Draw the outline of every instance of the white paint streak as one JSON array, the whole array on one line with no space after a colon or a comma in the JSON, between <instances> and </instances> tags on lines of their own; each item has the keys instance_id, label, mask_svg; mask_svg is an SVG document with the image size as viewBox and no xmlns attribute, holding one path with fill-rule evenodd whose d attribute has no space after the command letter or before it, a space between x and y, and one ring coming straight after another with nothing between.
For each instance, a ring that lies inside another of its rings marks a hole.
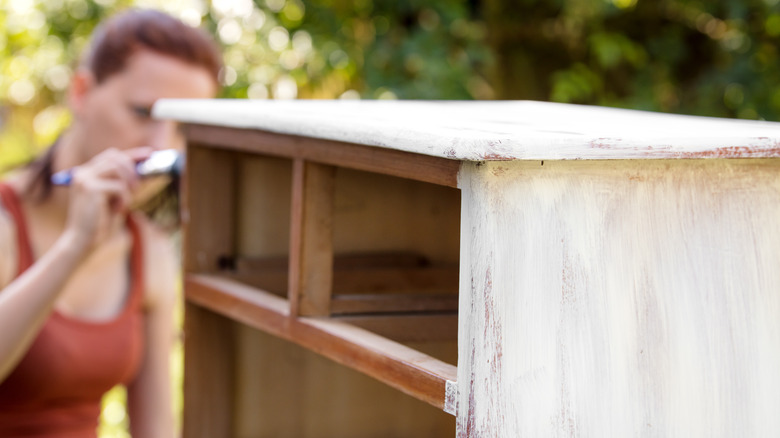
<instances>
[{"instance_id":1,"label":"white paint streak","mask_svg":"<svg viewBox=\"0 0 780 438\"><path fill-rule=\"evenodd\" d=\"M458 374L458 436L503 437L549 436L617 437L774 436L780 428L780 272L780 164L772 160L683 160L590 162L491 163L463 165L460 183L462 189L461 286Z\"/></svg>"},{"instance_id":2,"label":"white paint streak","mask_svg":"<svg viewBox=\"0 0 780 438\"><path fill-rule=\"evenodd\" d=\"M337 101L177 100L164 100L155 103L153 114L159 118L172 118L185 122L241 128L259 129L272 132L376 146L453 159L470 161L495 160L541 160L658 158L780 157L780 127L779 123L685 116L599 107L524 101L461 102L411 101Z\"/></svg>"},{"instance_id":3,"label":"white paint streak","mask_svg":"<svg viewBox=\"0 0 780 438\"><path fill-rule=\"evenodd\" d=\"M445 402L444 411L452 415L456 415L457 410L457 406L458 388L457 382L453 381L447 380L445 386Z\"/></svg>"}]
</instances>

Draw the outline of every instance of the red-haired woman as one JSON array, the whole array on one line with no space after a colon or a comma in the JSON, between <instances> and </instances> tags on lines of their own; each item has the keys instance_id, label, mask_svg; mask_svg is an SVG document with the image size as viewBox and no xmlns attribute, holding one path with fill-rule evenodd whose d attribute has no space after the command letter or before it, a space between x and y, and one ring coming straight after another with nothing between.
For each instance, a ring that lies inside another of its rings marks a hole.
<instances>
[{"instance_id":1,"label":"red-haired woman","mask_svg":"<svg viewBox=\"0 0 780 438\"><path fill-rule=\"evenodd\" d=\"M0 184L0 414L0 437L95 437L102 395L115 384L126 384L132 436L142 438L169 437L173 435L168 360L172 336L172 306L174 302L177 267L172 247L165 235L142 214L129 210L147 182L137 178L134 165L156 149L179 147L183 141L172 122L150 119L150 108L158 98L211 98L217 93L220 58L212 39L162 12L129 11L107 21L96 31L89 51L73 77L68 96L74 122L46 155ZM68 187L51 186L51 173L75 167L72 182Z\"/></svg>"}]
</instances>

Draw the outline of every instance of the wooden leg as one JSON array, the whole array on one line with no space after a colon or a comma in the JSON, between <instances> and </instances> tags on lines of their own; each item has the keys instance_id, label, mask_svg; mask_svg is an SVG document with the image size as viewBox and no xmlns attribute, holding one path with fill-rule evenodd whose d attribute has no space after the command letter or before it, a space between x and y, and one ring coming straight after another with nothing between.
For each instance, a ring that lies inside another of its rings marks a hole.
<instances>
[{"instance_id":1,"label":"wooden leg","mask_svg":"<svg viewBox=\"0 0 780 438\"><path fill-rule=\"evenodd\" d=\"M234 376L235 365L234 330L234 323L224 317L187 302L185 310L184 409L183 432L184 438L194 438L233 437L233 421L235 381Z\"/></svg>"}]
</instances>

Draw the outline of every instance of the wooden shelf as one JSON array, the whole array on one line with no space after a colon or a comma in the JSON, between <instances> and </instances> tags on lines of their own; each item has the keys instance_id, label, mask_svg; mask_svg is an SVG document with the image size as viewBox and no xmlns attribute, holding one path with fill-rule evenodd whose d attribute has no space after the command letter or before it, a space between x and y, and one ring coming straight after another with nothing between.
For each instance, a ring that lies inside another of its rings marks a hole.
<instances>
[{"instance_id":1,"label":"wooden shelf","mask_svg":"<svg viewBox=\"0 0 780 438\"><path fill-rule=\"evenodd\" d=\"M351 368L373 377L407 394L441 409L452 405L453 401L446 398L448 382L456 381L457 371L456 367L369 331L339 319L315 317L298 317L291 315L288 301L271 293L228 279L211 275L189 274L185 278L186 297L188 301L247 325L295 343ZM352 322L371 326L368 318L353 317ZM375 325L381 325L381 319L375 319ZM433 317L441 320L447 317L439 315Z\"/></svg>"}]
</instances>

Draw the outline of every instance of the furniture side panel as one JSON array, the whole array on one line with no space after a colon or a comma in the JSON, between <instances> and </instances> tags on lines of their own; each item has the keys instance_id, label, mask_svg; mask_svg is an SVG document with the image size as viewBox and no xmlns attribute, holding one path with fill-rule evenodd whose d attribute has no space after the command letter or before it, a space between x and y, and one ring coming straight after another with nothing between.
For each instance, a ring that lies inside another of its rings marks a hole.
<instances>
[{"instance_id":1,"label":"furniture side panel","mask_svg":"<svg viewBox=\"0 0 780 438\"><path fill-rule=\"evenodd\" d=\"M772 436L780 427L780 294L780 171L777 160L723 160L487 163L464 166L460 182L463 193L458 379L458 436Z\"/></svg>"}]
</instances>

